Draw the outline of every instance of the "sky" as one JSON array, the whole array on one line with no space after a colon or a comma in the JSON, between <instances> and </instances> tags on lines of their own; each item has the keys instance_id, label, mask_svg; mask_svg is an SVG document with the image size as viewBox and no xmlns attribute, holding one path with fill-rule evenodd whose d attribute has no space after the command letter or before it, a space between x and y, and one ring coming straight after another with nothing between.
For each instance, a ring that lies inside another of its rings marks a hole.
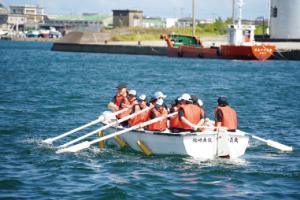
<instances>
[{"instance_id":1,"label":"sky","mask_svg":"<svg viewBox=\"0 0 300 200\"><path fill-rule=\"evenodd\" d=\"M192 0L0 0L5 6L20 4L22 5L27 4L37 4L42 5L45 9L46 14L51 15L79 15L85 12L96 12L109 13L114 9L136 9L144 11L144 15L154 17L158 16L163 17L175 17L177 18L187 16L191 16L192 12ZM220 16L223 18L231 17L232 0L195 0L196 4L196 17L199 19L212 19ZM248 19L255 19L258 17L268 17L268 4L269 0L244 0L243 14L243 18Z\"/></svg>"}]
</instances>

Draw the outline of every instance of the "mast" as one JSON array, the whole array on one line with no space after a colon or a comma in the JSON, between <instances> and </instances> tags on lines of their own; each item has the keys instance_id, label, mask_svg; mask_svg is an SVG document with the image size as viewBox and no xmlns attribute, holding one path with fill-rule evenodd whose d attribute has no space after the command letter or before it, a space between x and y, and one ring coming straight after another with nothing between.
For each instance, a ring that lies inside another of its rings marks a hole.
<instances>
[{"instance_id":1,"label":"mast","mask_svg":"<svg viewBox=\"0 0 300 200\"><path fill-rule=\"evenodd\" d=\"M232 16L233 24L235 24L235 0L232 0Z\"/></svg>"},{"instance_id":2,"label":"mast","mask_svg":"<svg viewBox=\"0 0 300 200\"><path fill-rule=\"evenodd\" d=\"M242 8L244 3L243 0L239 0L238 6L239 10L238 22L238 26L241 27L242 23Z\"/></svg>"},{"instance_id":3,"label":"mast","mask_svg":"<svg viewBox=\"0 0 300 200\"><path fill-rule=\"evenodd\" d=\"M192 35L195 36L195 0L192 0L192 17L193 23L192 21L193 29Z\"/></svg>"}]
</instances>

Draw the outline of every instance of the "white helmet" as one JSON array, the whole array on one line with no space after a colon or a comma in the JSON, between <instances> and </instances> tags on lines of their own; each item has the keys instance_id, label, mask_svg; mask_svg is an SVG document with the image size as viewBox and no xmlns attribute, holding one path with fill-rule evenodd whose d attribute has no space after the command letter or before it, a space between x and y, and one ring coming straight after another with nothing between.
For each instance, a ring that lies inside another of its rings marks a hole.
<instances>
[{"instance_id":1,"label":"white helmet","mask_svg":"<svg viewBox=\"0 0 300 200\"><path fill-rule=\"evenodd\" d=\"M130 90L128 94L134 96L136 96L136 91L134 90Z\"/></svg>"},{"instance_id":2,"label":"white helmet","mask_svg":"<svg viewBox=\"0 0 300 200\"><path fill-rule=\"evenodd\" d=\"M138 100L143 101L144 101L146 100L146 96L147 95L143 94L139 96Z\"/></svg>"},{"instance_id":3,"label":"white helmet","mask_svg":"<svg viewBox=\"0 0 300 200\"><path fill-rule=\"evenodd\" d=\"M199 106L203 106L203 101L200 99L198 99L197 104L198 102Z\"/></svg>"},{"instance_id":4,"label":"white helmet","mask_svg":"<svg viewBox=\"0 0 300 200\"><path fill-rule=\"evenodd\" d=\"M161 98L164 99L168 96L166 95L164 95L161 91L157 91L156 93L155 91L154 97L157 99Z\"/></svg>"},{"instance_id":5,"label":"white helmet","mask_svg":"<svg viewBox=\"0 0 300 200\"><path fill-rule=\"evenodd\" d=\"M178 99L180 100L191 101L191 96L187 93L186 93L182 94L182 96Z\"/></svg>"}]
</instances>

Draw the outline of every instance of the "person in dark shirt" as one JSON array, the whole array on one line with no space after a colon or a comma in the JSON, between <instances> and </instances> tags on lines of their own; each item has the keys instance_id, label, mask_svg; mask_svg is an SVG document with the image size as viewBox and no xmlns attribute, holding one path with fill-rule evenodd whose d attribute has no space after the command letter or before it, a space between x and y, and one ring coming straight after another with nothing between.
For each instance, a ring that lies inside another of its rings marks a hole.
<instances>
[{"instance_id":1,"label":"person in dark shirt","mask_svg":"<svg viewBox=\"0 0 300 200\"><path fill-rule=\"evenodd\" d=\"M237 128L238 123L236 111L232 108L229 106L227 98L223 96L222 96L218 98L218 106L215 110L215 126L217 127L216 131L217 130L221 127L225 127L227 130L228 131L235 132Z\"/></svg>"}]
</instances>

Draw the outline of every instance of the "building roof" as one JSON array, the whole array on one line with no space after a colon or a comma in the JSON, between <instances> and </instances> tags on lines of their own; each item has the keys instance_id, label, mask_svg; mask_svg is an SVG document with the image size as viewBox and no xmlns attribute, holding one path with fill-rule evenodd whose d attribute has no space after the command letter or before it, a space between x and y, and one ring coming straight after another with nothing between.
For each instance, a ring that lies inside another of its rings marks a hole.
<instances>
[{"instance_id":1,"label":"building roof","mask_svg":"<svg viewBox=\"0 0 300 200\"><path fill-rule=\"evenodd\" d=\"M55 20L70 21L103 21L107 19L107 18L111 18L113 16L110 14L98 14L94 15L82 15L76 16L72 15L60 16L49 16L47 17L51 20Z\"/></svg>"},{"instance_id":2,"label":"building roof","mask_svg":"<svg viewBox=\"0 0 300 200\"><path fill-rule=\"evenodd\" d=\"M26 8L24 7L29 8L40 8L40 9L42 8L38 5L11 5L8 7L13 7Z\"/></svg>"},{"instance_id":3,"label":"building roof","mask_svg":"<svg viewBox=\"0 0 300 200\"><path fill-rule=\"evenodd\" d=\"M124 10L111 10L114 12L134 12L143 13L143 11L141 10L131 10L128 9Z\"/></svg>"}]
</instances>

